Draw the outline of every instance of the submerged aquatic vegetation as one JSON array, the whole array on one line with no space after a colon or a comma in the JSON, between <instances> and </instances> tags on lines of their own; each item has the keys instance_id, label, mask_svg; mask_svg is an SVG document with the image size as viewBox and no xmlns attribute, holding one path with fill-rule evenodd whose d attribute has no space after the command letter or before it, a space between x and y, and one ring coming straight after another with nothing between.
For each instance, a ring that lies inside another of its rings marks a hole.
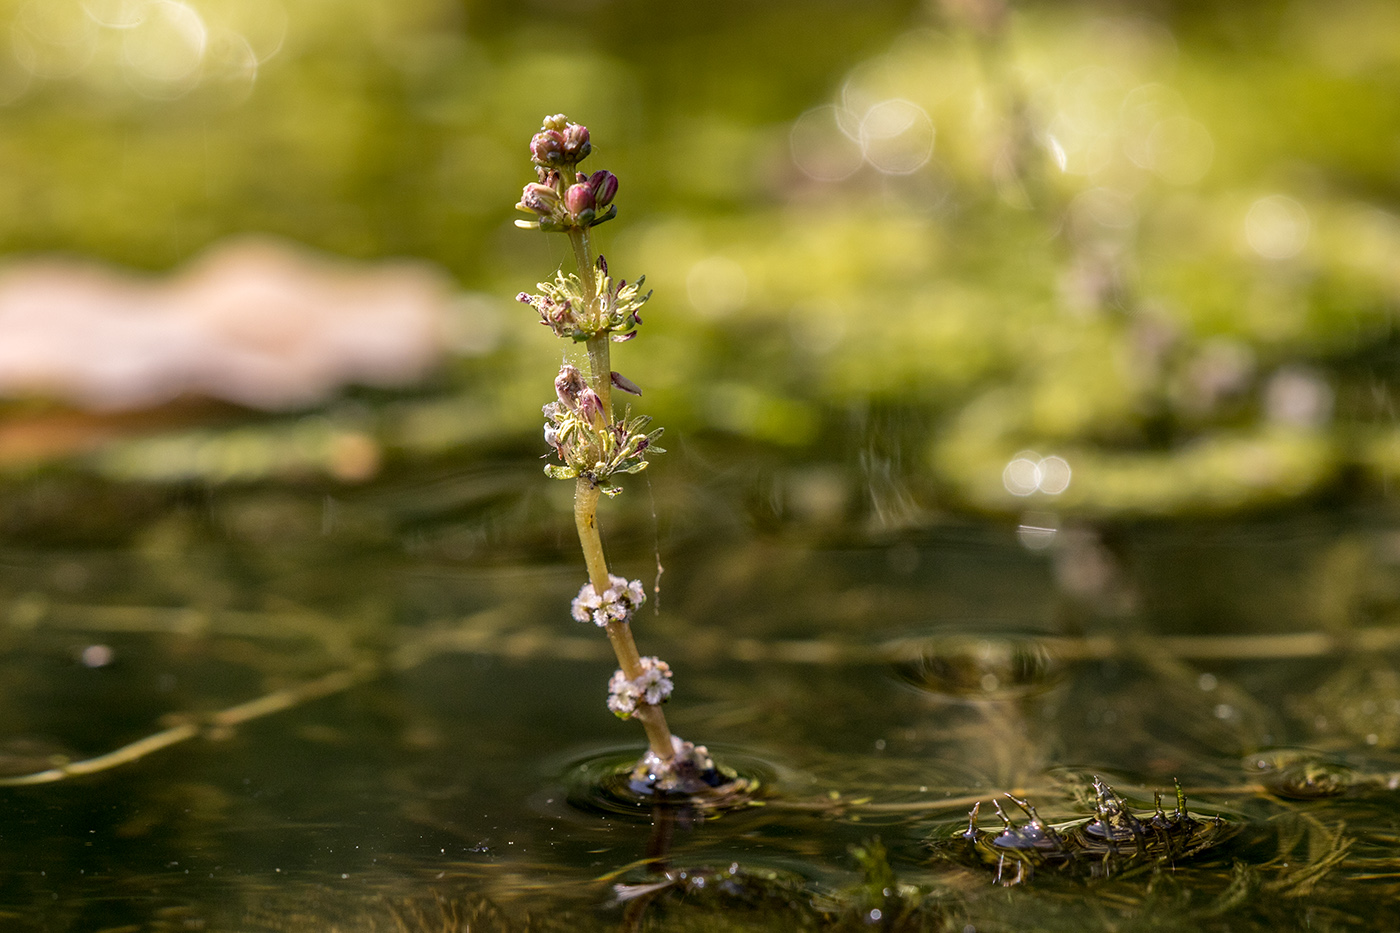
<instances>
[{"instance_id":1,"label":"submerged aquatic vegetation","mask_svg":"<svg viewBox=\"0 0 1400 933\"><path fill-rule=\"evenodd\" d=\"M980 800L970 810L967 828L949 840L937 840L934 847L942 855L994 866L996 883L1007 885L1022 884L1041 868L1099 877L1121 874L1134 869L1172 865L1226 842L1239 829L1218 816L1206 820L1190 815L1180 783L1176 787L1176 807L1169 813L1162 808L1160 792L1156 794L1154 812L1140 816L1106 783L1096 778L1093 783L1095 817L1053 824L1043 821L1033 803L1008 793L1004 796L1024 813L1028 819L1018 827L995 800L993 806L1004 824L999 834L981 829L978 823Z\"/></svg>"}]
</instances>

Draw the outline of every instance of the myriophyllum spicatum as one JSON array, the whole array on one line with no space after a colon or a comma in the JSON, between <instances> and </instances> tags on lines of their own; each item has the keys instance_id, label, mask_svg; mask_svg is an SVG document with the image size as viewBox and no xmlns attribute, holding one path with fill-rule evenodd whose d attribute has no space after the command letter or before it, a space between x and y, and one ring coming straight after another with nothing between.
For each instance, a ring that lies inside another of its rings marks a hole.
<instances>
[{"instance_id":1,"label":"myriophyllum spicatum","mask_svg":"<svg viewBox=\"0 0 1400 933\"><path fill-rule=\"evenodd\" d=\"M609 573L597 525L599 496L620 494L617 478L646 469L649 455L664 452L655 444L662 431L648 429L650 418L613 412L612 389L639 397L643 392L634 382L610 368L610 343L632 340L642 322L639 310L652 293L642 291L644 276L631 283L613 278L604 257L594 255L590 229L617 216L618 177L603 169L586 175L576 168L592 151L589 129L560 115L548 116L528 146L537 177L523 189L517 208L531 218L515 221L518 227L568 235L578 271L559 271L533 293L521 292L517 299L531 306L555 335L587 350L583 367L564 362L555 380L555 399L544 406L544 438L553 455L544 471L551 477L575 482L575 522L589 577L571 606L574 619L603 628L620 663L610 682L607 705L618 718L639 720L647 733L649 749L632 771L632 783L655 793L690 797L734 789L743 783L717 769L706 750L671 734L661 707L674 690L670 665L656 657L640 657L630 628L635 614L647 599L642 583Z\"/></svg>"}]
</instances>

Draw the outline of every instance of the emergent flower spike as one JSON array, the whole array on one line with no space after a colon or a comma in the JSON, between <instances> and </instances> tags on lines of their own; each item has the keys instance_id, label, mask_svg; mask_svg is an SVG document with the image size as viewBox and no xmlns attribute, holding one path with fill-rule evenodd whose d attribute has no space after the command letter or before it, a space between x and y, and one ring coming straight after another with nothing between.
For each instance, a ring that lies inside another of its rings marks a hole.
<instances>
[{"instance_id":1,"label":"emergent flower spike","mask_svg":"<svg viewBox=\"0 0 1400 933\"><path fill-rule=\"evenodd\" d=\"M617 418L612 407L613 390L640 396L640 387L610 368L610 343L632 339L641 321L639 310L651 295L642 291L643 279L614 281L602 256L594 254L589 229L616 216L617 177L604 169L586 175L575 168L592 151L589 130L559 114L547 117L529 145L538 180L524 186L517 208L533 218L516 222L518 226L567 234L577 266L577 273L556 272L552 280L539 283L537 293L519 293L518 300L533 307L555 335L585 345L586 370L565 362L554 382L556 399L543 406L545 441L554 460L543 468L550 477L575 480L574 520L589 577L570 606L574 618L604 627L621 666L609 684L608 706L618 717L637 719L646 731L649 750L631 770L631 782L648 785L654 793L696 796L745 792L752 785L720 771L704 749L671 734L660 705L672 694L671 670L663 660L639 655L630 629L635 613L646 599L642 583L609 573L597 522L599 496L619 494L615 476L640 472L648 466L647 454L664 452L655 444L662 431L647 431L649 417L633 417L627 409Z\"/></svg>"}]
</instances>

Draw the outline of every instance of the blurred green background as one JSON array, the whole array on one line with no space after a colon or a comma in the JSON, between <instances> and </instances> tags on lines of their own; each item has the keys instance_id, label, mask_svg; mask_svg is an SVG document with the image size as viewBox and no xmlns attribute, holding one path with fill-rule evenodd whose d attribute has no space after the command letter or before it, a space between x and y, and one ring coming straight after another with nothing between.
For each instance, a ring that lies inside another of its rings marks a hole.
<instances>
[{"instance_id":1,"label":"blurred green background","mask_svg":"<svg viewBox=\"0 0 1400 933\"><path fill-rule=\"evenodd\" d=\"M559 239L513 229L511 206L531 173L524 144L545 113L562 112L592 127L596 151L587 164L621 176L620 219L598 231L615 273L656 287L641 340L620 349L616 365L648 391L643 407L672 432L801 467L801 476L774 492L777 511L900 527L948 510L1016 514L1028 509L1087 516L1225 514L1313 497L1382 491L1400 465L1400 433L1394 424L1394 315L1400 288L1400 9L1383 0L1328 3L999 4L992 0L666 4L618 0L508 2L261 0L5 0L11 43L0 52L0 247L11 255L56 250L164 274L230 234L267 233L358 261L415 256L446 268L462 291L448 321L456 351L429 385L330 405L391 464L489 449L531 450L558 347L512 297L568 259ZM288 464L274 455L222 465L218 436L130 430L66 463L121 479L259 480ZM274 448L299 435L297 413L234 419Z\"/></svg>"}]
</instances>

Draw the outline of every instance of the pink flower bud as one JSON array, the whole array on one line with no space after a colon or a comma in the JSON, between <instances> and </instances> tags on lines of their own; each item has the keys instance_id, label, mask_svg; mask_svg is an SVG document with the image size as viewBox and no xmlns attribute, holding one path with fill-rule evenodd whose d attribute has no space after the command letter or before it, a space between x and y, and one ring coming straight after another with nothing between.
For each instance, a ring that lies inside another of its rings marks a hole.
<instances>
[{"instance_id":1,"label":"pink flower bud","mask_svg":"<svg viewBox=\"0 0 1400 933\"><path fill-rule=\"evenodd\" d=\"M552 215L559 202L559 197L553 188L541 183L530 183L525 186L520 201L520 206L543 217L548 217Z\"/></svg>"},{"instance_id":2,"label":"pink flower bud","mask_svg":"<svg viewBox=\"0 0 1400 933\"><path fill-rule=\"evenodd\" d=\"M626 393L638 396L642 396L642 390L634 383L616 371L610 373L610 379L613 386Z\"/></svg>"},{"instance_id":3,"label":"pink flower bud","mask_svg":"<svg viewBox=\"0 0 1400 933\"><path fill-rule=\"evenodd\" d=\"M557 165L563 161L564 135L556 130L548 129L538 133L531 139L530 148L532 160L538 165Z\"/></svg>"},{"instance_id":4,"label":"pink flower bud","mask_svg":"<svg viewBox=\"0 0 1400 933\"><path fill-rule=\"evenodd\" d=\"M605 170L600 170L592 174L587 181L593 193L595 202L595 208L600 210L606 207L612 201L616 194L618 186L618 178L613 174Z\"/></svg>"},{"instance_id":5,"label":"pink flower bud","mask_svg":"<svg viewBox=\"0 0 1400 933\"><path fill-rule=\"evenodd\" d=\"M582 125L570 123L564 129L562 140L562 146L564 157L571 162L580 162L589 155L591 151L590 135L587 127Z\"/></svg>"},{"instance_id":6,"label":"pink flower bud","mask_svg":"<svg viewBox=\"0 0 1400 933\"><path fill-rule=\"evenodd\" d=\"M587 184L576 184L569 187L565 194L565 206L572 217L578 218L586 211L591 211L594 207L594 194Z\"/></svg>"},{"instance_id":7,"label":"pink flower bud","mask_svg":"<svg viewBox=\"0 0 1400 933\"><path fill-rule=\"evenodd\" d=\"M581 394L587 390L584 380L579 370L575 367L566 363L561 368L555 382L556 393L561 403L570 409L577 409Z\"/></svg>"},{"instance_id":8,"label":"pink flower bud","mask_svg":"<svg viewBox=\"0 0 1400 933\"><path fill-rule=\"evenodd\" d=\"M578 395L578 413L593 426L595 430L601 430L606 427L607 421L601 398L590 388L585 387Z\"/></svg>"}]
</instances>

